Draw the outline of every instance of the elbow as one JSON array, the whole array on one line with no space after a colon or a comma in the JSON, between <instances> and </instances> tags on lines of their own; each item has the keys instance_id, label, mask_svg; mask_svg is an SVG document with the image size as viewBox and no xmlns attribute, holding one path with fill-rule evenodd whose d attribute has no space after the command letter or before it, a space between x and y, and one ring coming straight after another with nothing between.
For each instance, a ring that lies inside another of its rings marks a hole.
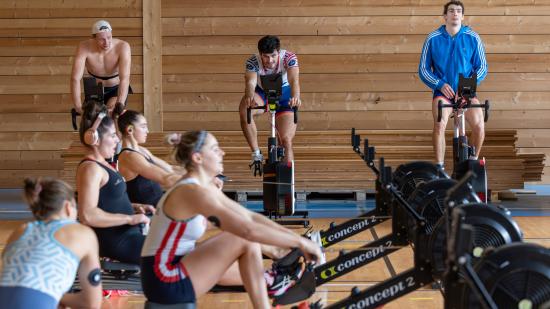
<instances>
[{"instance_id":1,"label":"elbow","mask_svg":"<svg viewBox=\"0 0 550 309\"><path fill-rule=\"evenodd\" d=\"M70 82L71 80L71 84L73 85L77 85L79 84L81 79L77 77L73 76L72 75Z\"/></svg>"},{"instance_id":2,"label":"elbow","mask_svg":"<svg viewBox=\"0 0 550 309\"><path fill-rule=\"evenodd\" d=\"M122 75L124 76L119 76L120 80L120 84L129 84L130 82L130 76L128 75Z\"/></svg>"},{"instance_id":3,"label":"elbow","mask_svg":"<svg viewBox=\"0 0 550 309\"><path fill-rule=\"evenodd\" d=\"M80 212L82 213L79 213L78 218L80 222L81 223L87 226L94 227L94 223L93 216L88 213L84 212Z\"/></svg>"},{"instance_id":4,"label":"elbow","mask_svg":"<svg viewBox=\"0 0 550 309\"><path fill-rule=\"evenodd\" d=\"M163 188L171 188L177 181L180 177L174 177L174 175L172 174L165 177L163 177L161 181L159 181L160 186Z\"/></svg>"},{"instance_id":5,"label":"elbow","mask_svg":"<svg viewBox=\"0 0 550 309\"><path fill-rule=\"evenodd\" d=\"M238 236L251 242L256 242L257 240L257 231L260 229L255 228L253 223L249 223L249 224L242 225L239 232L237 236Z\"/></svg>"}]
</instances>

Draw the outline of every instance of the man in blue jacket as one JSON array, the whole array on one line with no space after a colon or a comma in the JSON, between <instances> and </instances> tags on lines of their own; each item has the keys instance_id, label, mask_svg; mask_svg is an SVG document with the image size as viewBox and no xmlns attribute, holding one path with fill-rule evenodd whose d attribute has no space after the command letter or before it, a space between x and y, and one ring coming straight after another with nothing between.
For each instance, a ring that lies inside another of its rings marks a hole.
<instances>
[{"instance_id":1,"label":"man in blue jacket","mask_svg":"<svg viewBox=\"0 0 550 309\"><path fill-rule=\"evenodd\" d=\"M444 5L444 16L445 24L429 34L425 41L421 55L419 67L419 75L422 81L433 90L432 110L434 119L433 136L433 143L435 152L436 162L443 167L445 150L445 130L451 110L443 109L441 122L437 122L437 102L441 99L451 102L456 99L459 73L470 78L475 72L478 84L487 76L487 64L484 47L479 35L469 27L461 25L464 18L464 4L460 1L451 1ZM470 140L476 151L474 160L478 157L485 136L482 109L472 108L466 111L466 119L472 131ZM472 104L479 104L478 98L472 98Z\"/></svg>"}]
</instances>

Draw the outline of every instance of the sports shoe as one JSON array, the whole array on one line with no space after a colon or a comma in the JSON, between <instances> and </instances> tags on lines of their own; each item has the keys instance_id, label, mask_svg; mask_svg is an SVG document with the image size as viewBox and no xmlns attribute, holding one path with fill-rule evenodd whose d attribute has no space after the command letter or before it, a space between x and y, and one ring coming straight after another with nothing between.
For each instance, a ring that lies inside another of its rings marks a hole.
<instances>
[{"instance_id":1,"label":"sports shoe","mask_svg":"<svg viewBox=\"0 0 550 309\"><path fill-rule=\"evenodd\" d=\"M304 273L306 268L304 263L297 263L296 267L291 271L283 273L274 273L274 279L272 284L268 288L268 295L273 298L278 297L282 295L289 289L294 286Z\"/></svg>"},{"instance_id":2,"label":"sports shoe","mask_svg":"<svg viewBox=\"0 0 550 309\"><path fill-rule=\"evenodd\" d=\"M102 290L103 297L104 299L108 299L112 297L123 296L129 296L130 294L130 292L126 290L104 290L106 289Z\"/></svg>"},{"instance_id":3,"label":"sports shoe","mask_svg":"<svg viewBox=\"0 0 550 309\"><path fill-rule=\"evenodd\" d=\"M262 161L263 163L263 157L262 153L258 151L259 152L253 152L252 155L252 160L251 164L249 164L250 169L254 170L253 171L254 176L262 176L263 172Z\"/></svg>"},{"instance_id":4,"label":"sports shoe","mask_svg":"<svg viewBox=\"0 0 550 309\"><path fill-rule=\"evenodd\" d=\"M251 154L252 158L252 162L262 162L263 160L263 154L260 152L254 152Z\"/></svg>"}]
</instances>

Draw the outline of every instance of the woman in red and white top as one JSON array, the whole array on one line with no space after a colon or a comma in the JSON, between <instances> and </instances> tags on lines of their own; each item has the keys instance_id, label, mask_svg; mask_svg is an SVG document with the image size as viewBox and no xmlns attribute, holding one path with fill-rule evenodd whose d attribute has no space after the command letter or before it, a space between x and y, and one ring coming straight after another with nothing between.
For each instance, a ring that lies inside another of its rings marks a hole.
<instances>
[{"instance_id":1,"label":"woman in red and white top","mask_svg":"<svg viewBox=\"0 0 550 309\"><path fill-rule=\"evenodd\" d=\"M214 136L206 131L192 131L184 134L175 146L175 159L189 171L184 178L168 191L160 200L142 251L141 274L145 296L152 302L167 304L193 302L196 298L207 292L218 282L230 281L234 283L242 282L255 308L270 308L267 285L262 260L260 244L266 244L284 248L301 248L307 260L315 260L321 253L319 246L313 242L269 220L263 216L250 211L228 198L212 183L212 179L223 170L223 152ZM197 240L205 233L207 220L219 227L223 232L195 246Z\"/></svg>"}]
</instances>

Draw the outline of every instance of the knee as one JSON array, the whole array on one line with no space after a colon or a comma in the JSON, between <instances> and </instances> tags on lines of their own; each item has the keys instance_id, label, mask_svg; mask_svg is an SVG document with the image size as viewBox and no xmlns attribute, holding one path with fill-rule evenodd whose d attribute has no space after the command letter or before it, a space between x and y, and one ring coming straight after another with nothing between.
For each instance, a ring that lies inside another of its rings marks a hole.
<instances>
[{"instance_id":1,"label":"knee","mask_svg":"<svg viewBox=\"0 0 550 309\"><path fill-rule=\"evenodd\" d=\"M484 135L484 124L483 120L472 125L471 128L474 133L478 135Z\"/></svg>"},{"instance_id":2,"label":"knee","mask_svg":"<svg viewBox=\"0 0 550 309\"><path fill-rule=\"evenodd\" d=\"M433 130L435 134L440 134L438 135L444 134L444 132L446 128L446 121L443 121L443 120L439 122L434 122L434 125Z\"/></svg>"},{"instance_id":3,"label":"knee","mask_svg":"<svg viewBox=\"0 0 550 309\"><path fill-rule=\"evenodd\" d=\"M261 246L260 244L256 242L246 241L245 246L246 251L252 253L256 253L261 254Z\"/></svg>"},{"instance_id":4,"label":"knee","mask_svg":"<svg viewBox=\"0 0 550 309\"><path fill-rule=\"evenodd\" d=\"M282 144L285 148L290 147L292 146L292 142L293 138L292 136L282 136L281 138L281 142Z\"/></svg>"}]
</instances>

